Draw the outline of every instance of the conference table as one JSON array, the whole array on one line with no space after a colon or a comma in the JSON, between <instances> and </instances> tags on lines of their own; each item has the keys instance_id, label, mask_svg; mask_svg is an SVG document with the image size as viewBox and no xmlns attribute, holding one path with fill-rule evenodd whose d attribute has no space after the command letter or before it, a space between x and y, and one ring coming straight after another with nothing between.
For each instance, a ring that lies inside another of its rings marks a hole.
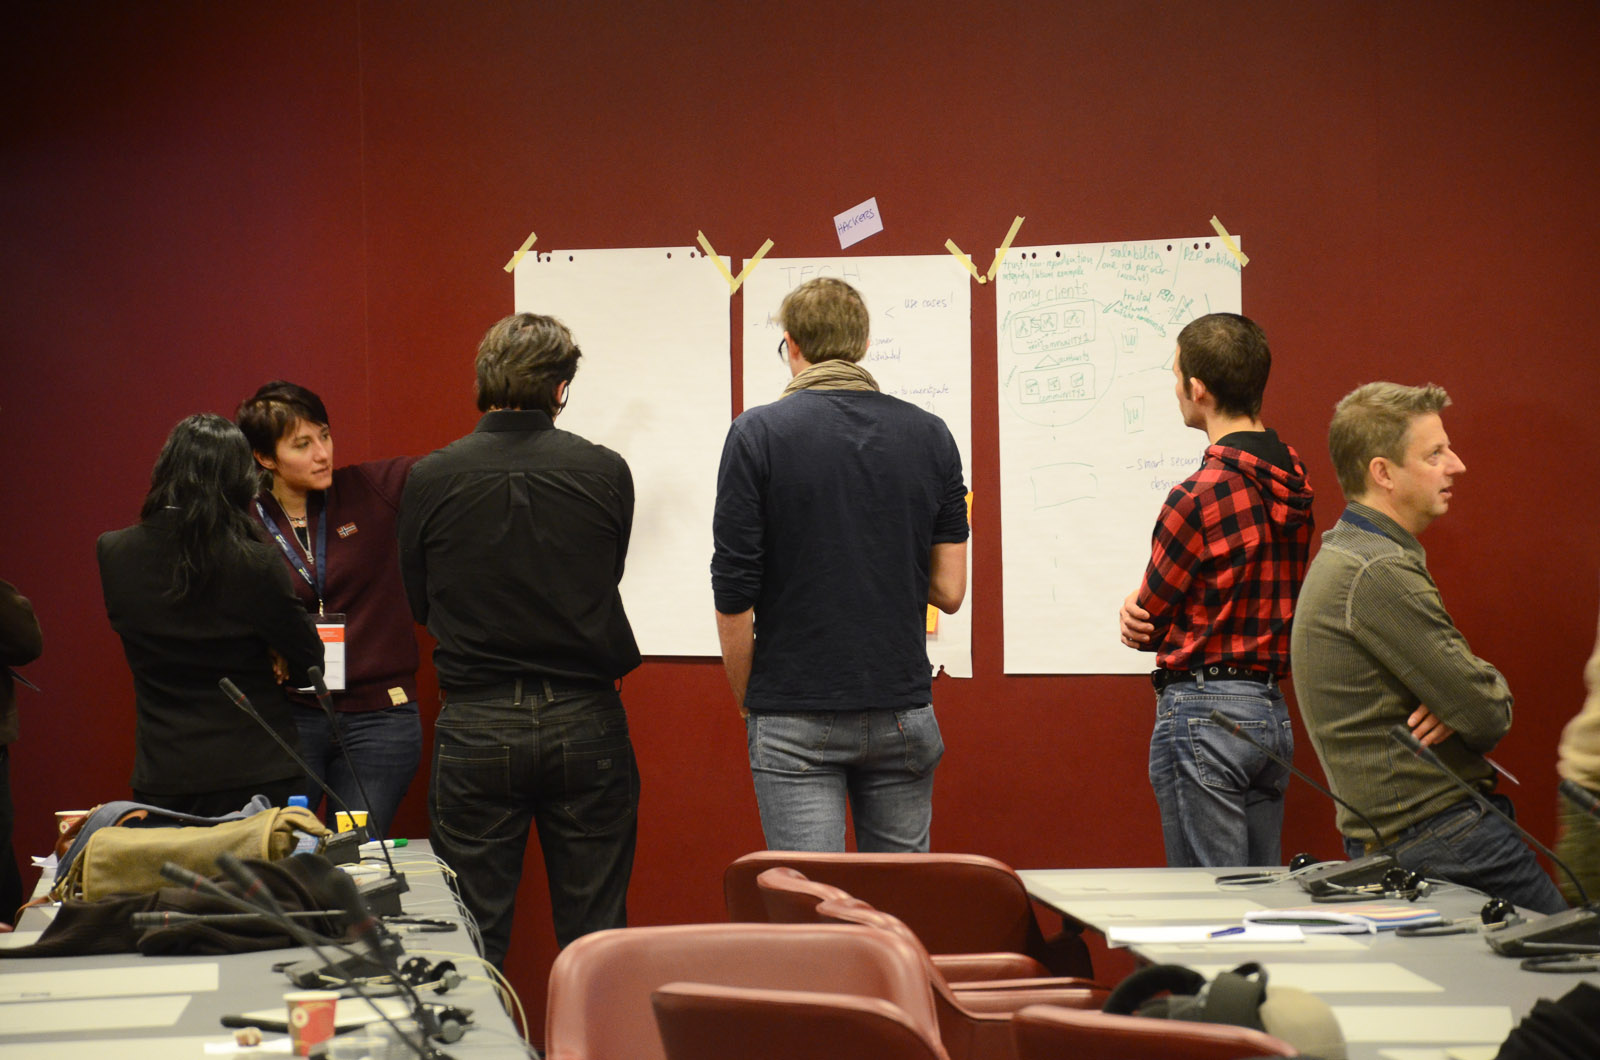
<instances>
[{"instance_id":1,"label":"conference table","mask_svg":"<svg viewBox=\"0 0 1600 1060\"><path fill-rule=\"evenodd\" d=\"M296 988L272 965L314 956L309 949L283 949L222 956L145 956L137 954L48 958L8 958L0 953L0 1060L180 1060L187 1057L288 1055L286 1050L270 1051L272 1042L285 1040L283 1033L264 1032L264 1047L236 1049L232 1030L221 1025L223 1015L268 1011L283 1019L283 994ZM410 889L402 898L404 915L457 924L454 931L400 934L405 959L422 955L431 962L452 961L464 981L438 996L426 985L418 989L424 1001L472 1011L469 1026L460 1041L436 1046L457 1060L519 1060L528 1056L521 1036L490 983L458 902L440 865L425 842L414 841L391 852ZM50 907L29 909L12 935L0 935L0 947L28 942L49 922Z\"/></svg>"},{"instance_id":2,"label":"conference table","mask_svg":"<svg viewBox=\"0 0 1600 1060\"><path fill-rule=\"evenodd\" d=\"M1030 870L1019 873L1032 897L1067 918L1107 936L1108 944L1125 944L1142 962L1186 965L1210 976L1249 961L1261 962L1272 984L1302 988L1328 1002L1345 1035L1350 1060L1491 1060L1512 1028L1542 998L1557 999L1583 980L1600 988L1600 964L1589 974L1522 971L1519 960L1494 953L1478 932L1432 937L1400 937L1389 931L1367 934L1307 935L1300 941L1268 942L1237 935L1206 938L1210 931L1239 925L1247 911L1309 906L1313 899L1279 869L1133 869ZM1444 917L1477 920L1485 900L1481 893L1452 884L1435 884L1415 905L1436 910ZM1219 885L1219 877L1249 873L1274 876L1273 882L1249 886ZM1405 900L1373 899L1405 907ZM1317 907L1339 912L1338 902Z\"/></svg>"}]
</instances>

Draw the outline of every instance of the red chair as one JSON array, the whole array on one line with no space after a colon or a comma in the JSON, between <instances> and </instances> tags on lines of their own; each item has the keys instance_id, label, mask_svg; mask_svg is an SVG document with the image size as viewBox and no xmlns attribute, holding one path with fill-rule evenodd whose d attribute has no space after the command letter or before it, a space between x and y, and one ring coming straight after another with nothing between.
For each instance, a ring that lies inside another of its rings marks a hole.
<instances>
[{"instance_id":1,"label":"red chair","mask_svg":"<svg viewBox=\"0 0 1600 1060\"><path fill-rule=\"evenodd\" d=\"M793 867L781 866L763 871L756 879L770 923L817 923L816 906L822 901L852 898L846 891L832 885L810 880ZM980 953L976 954L932 954L932 961L952 984L982 981L1048 977L1050 972L1031 957L1017 953Z\"/></svg>"},{"instance_id":2,"label":"red chair","mask_svg":"<svg viewBox=\"0 0 1600 1060\"><path fill-rule=\"evenodd\" d=\"M1301 1055L1295 1047L1263 1032L1231 1025L1147 1018L1038 1006L1017 1011L1011 1022L1017 1060L1239 1060L1262 1057L1292 1057Z\"/></svg>"},{"instance_id":3,"label":"red chair","mask_svg":"<svg viewBox=\"0 0 1600 1060\"><path fill-rule=\"evenodd\" d=\"M897 918L854 898L820 903L815 910L822 920L871 927L898 937L919 951L927 979L932 988L941 1039L953 1060L982 1060L1013 1057L1014 1048L1010 1024L1013 1013L1029 1005L1055 1005L1099 1010L1110 992L1095 984L1073 979L1022 979L963 985L962 990L953 989L907 926Z\"/></svg>"},{"instance_id":4,"label":"red chair","mask_svg":"<svg viewBox=\"0 0 1600 1060\"><path fill-rule=\"evenodd\" d=\"M780 990L812 990L881 998L927 1026L938 1025L922 952L900 939L863 926L826 925L713 924L615 929L583 936L558 954L550 975L546 1028L547 1057L551 1060L665 1060L652 1009L651 993L666 984L679 981Z\"/></svg>"},{"instance_id":5,"label":"red chair","mask_svg":"<svg viewBox=\"0 0 1600 1060\"><path fill-rule=\"evenodd\" d=\"M1077 928L1067 927L1049 938L1043 933L1024 885L1010 866L992 858L967 854L879 854L779 851L759 851L737 859L724 872L724 889L729 918L737 922L765 920L765 909L755 880L762 871L779 866L793 867L813 881L833 885L904 921L933 954L1012 952L1031 956L1053 975L1089 978L1094 974L1089 954Z\"/></svg>"},{"instance_id":6,"label":"red chair","mask_svg":"<svg viewBox=\"0 0 1600 1060\"><path fill-rule=\"evenodd\" d=\"M655 1017L668 1060L728 1060L750 1057L768 1060L948 1060L935 1023L920 1024L887 1000L830 993L764 990L674 982L652 994Z\"/></svg>"}]
</instances>

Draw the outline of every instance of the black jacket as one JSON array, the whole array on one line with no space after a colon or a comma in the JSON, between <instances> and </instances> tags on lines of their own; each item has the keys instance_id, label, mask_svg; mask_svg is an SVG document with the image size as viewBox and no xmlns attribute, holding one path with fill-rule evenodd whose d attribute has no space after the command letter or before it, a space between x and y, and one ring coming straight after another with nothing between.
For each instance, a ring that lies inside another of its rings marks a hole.
<instances>
[{"instance_id":1,"label":"black jacket","mask_svg":"<svg viewBox=\"0 0 1600 1060\"><path fill-rule=\"evenodd\" d=\"M295 596L282 560L266 542L251 542L248 559L224 574L202 600L179 603L168 594L180 550L172 512L158 512L145 522L100 536L97 549L108 619L121 638L133 676L137 715L135 763L131 784L135 790L160 795L196 794L291 778L302 774L291 758L217 688L220 677L230 677L260 713L291 745L297 743L291 703L274 678L269 648L277 650L288 662L293 682L304 685L307 667L322 665L323 651L312 620Z\"/></svg>"}]
</instances>

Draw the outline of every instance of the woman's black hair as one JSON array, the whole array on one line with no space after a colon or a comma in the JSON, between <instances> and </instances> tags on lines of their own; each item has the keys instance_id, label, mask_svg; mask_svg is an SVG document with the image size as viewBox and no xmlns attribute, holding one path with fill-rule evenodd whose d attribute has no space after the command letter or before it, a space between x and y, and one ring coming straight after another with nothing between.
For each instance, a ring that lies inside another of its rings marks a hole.
<instances>
[{"instance_id":1,"label":"woman's black hair","mask_svg":"<svg viewBox=\"0 0 1600 1060\"><path fill-rule=\"evenodd\" d=\"M257 540L255 525L245 510L258 484L251 448L241 431L224 417L209 413L194 415L179 422L171 431L152 470L150 487L140 512L143 520L168 507L177 511L179 552L169 595L180 601L194 600L214 587L223 571L247 554L249 541Z\"/></svg>"}]
</instances>

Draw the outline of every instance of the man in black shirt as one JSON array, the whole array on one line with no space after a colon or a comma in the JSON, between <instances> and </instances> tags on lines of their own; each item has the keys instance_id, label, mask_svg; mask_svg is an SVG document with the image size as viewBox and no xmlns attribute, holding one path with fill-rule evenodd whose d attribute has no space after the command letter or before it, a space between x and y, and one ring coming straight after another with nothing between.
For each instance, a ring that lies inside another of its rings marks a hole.
<instances>
[{"instance_id":1,"label":"man in black shirt","mask_svg":"<svg viewBox=\"0 0 1600 1060\"><path fill-rule=\"evenodd\" d=\"M617 453L554 427L582 354L565 326L552 318L523 313L507 317L487 331L476 359L478 406L485 413L474 432L418 462L405 487L399 520L402 575L413 614L438 640L434 656L441 692L429 797L431 843L456 873L461 897L480 925L487 958L501 966L506 955L529 827L537 827L549 882L556 939L562 947L584 933L626 924L625 898L634 856L639 782L617 681L641 660L619 593L632 524L635 491L627 464Z\"/></svg>"}]
</instances>

